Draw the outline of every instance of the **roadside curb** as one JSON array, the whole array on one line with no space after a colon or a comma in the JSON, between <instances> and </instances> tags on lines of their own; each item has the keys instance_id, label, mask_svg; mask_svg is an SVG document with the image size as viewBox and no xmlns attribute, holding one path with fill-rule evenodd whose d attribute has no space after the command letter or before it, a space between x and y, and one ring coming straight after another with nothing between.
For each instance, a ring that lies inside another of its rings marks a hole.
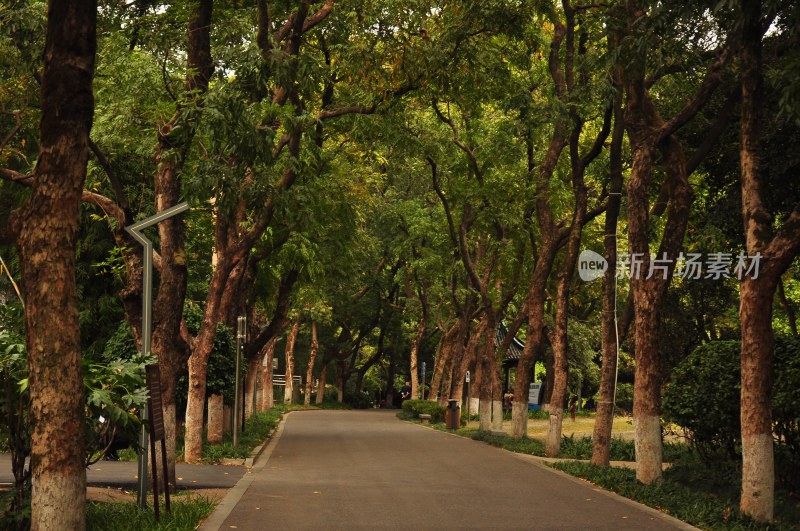
<instances>
[{"instance_id":1,"label":"roadside curb","mask_svg":"<svg viewBox=\"0 0 800 531\"><path fill-rule=\"evenodd\" d=\"M680 529L695 531L700 531L698 528L673 516L659 510L626 497L620 495L595 484L590 481L572 475L547 465L547 464L534 456L513 452L506 450L519 459L546 470L554 474L559 475L575 483L583 485L590 484L594 491L606 496L643 511L661 519L668 521Z\"/></svg>"},{"instance_id":2,"label":"roadside curb","mask_svg":"<svg viewBox=\"0 0 800 531\"><path fill-rule=\"evenodd\" d=\"M577 477L552 467L548 463L561 462L590 462L585 460L558 458L549 458L516 452L449 431L444 431L412 421L408 421L397 418L402 421L422 428L467 440L486 445L508 453L521 460L565 478L577 484L585 485L590 484L593 490L601 494L643 511L653 516L669 522L678 528L687 531L700 531L698 528L673 516L604 488L582 478ZM624 467L629 468L627 462L612 461L612 466Z\"/></svg>"},{"instance_id":3,"label":"roadside curb","mask_svg":"<svg viewBox=\"0 0 800 531\"><path fill-rule=\"evenodd\" d=\"M263 469L281 437L287 416L293 411L288 411L283 416L277 427L271 433L267 442L254 449L249 458L245 459L247 470L240 480L230 489L208 518L198 527L199 531L218 531L249 488L255 477L255 473Z\"/></svg>"}]
</instances>

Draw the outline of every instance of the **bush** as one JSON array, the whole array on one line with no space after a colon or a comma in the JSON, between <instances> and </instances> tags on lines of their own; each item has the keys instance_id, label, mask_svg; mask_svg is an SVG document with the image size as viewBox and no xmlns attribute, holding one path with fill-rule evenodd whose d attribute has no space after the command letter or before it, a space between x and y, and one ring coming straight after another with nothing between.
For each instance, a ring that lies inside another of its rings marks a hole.
<instances>
[{"instance_id":1,"label":"bush","mask_svg":"<svg viewBox=\"0 0 800 531\"><path fill-rule=\"evenodd\" d=\"M354 409L366 409L371 408L373 404L368 394L363 391L359 392L353 391L346 391L343 398L343 402Z\"/></svg>"},{"instance_id":2,"label":"bush","mask_svg":"<svg viewBox=\"0 0 800 531\"><path fill-rule=\"evenodd\" d=\"M707 464L713 464L721 449L730 460L738 459L740 443L740 341L716 341L697 347L673 372L663 400L663 413L666 419L689 430L690 441ZM800 481L800 421L800 395L796 392L800 385L800 340L796 338L776 338L772 406L776 443L776 461L779 481L797 488Z\"/></svg>"},{"instance_id":3,"label":"bush","mask_svg":"<svg viewBox=\"0 0 800 531\"><path fill-rule=\"evenodd\" d=\"M703 528L735 528L737 524L743 528L750 528L751 522L737 514L735 504L727 503L710 494L700 493L666 479L657 485L643 485L637 481L633 470L610 467L600 467L591 464L578 462L559 462L549 465L565 472L588 480L597 485L676 517L693 525Z\"/></svg>"},{"instance_id":4,"label":"bush","mask_svg":"<svg viewBox=\"0 0 800 531\"><path fill-rule=\"evenodd\" d=\"M615 406L619 410L623 411L628 414L631 414L633 410L633 401L634 389L633 384L627 383L620 383L617 385Z\"/></svg>"},{"instance_id":5,"label":"bush","mask_svg":"<svg viewBox=\"0 0 800 531\"><path fill-rule=\"evenodd\" d=\"M436 423L444 421L445 408L435 401L423 400L404 400L402 407L403 411L408 414L412 413L419 417L420 414L427 414L431 415L431 422Z\"/></svg>"}]
</instances>

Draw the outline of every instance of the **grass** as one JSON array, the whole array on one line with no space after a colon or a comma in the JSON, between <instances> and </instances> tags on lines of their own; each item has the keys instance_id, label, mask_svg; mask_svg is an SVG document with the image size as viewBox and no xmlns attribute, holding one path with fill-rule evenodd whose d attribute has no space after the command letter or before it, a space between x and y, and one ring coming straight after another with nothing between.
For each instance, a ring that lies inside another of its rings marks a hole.
<instances>
[{"instance_id":1,"label":"grass","mask_svg":"<svg viewBox=\"0 0 800 531\"><path fill-rule=\"evenodd\" d=\"M350 409L349 405L336 402L327 402L320 405L307 406L300 404L287 405L277 404L267 412L257 413L255 417L247 420L244 431L239 433L238 448L233 448L232 433L224 433L222 444L210 444L206 439L203 446L202 461L208 464L218 464L224 459L243 459L249 457L254 449L263 443L268 437L270 432L276 427L284 413L290 411L325 409L337 410L342 409ZM119 461L137 461L138 455L134 448L127 448L118 451ZM178 441L177 455L180 462L183 458L183 440L181 436Z\"/></svg>"},{"instance_id":2,"label":"grass","mask_svg":"<svg viewBox=\"0 0 800 531\"><path fill-rule=\"evenodd\" d=\"M239 433L238 444L237 448L233 448L232 433L224 434L222 444L210 444L206 441L203 446L202 461L209 464L217 464L226 458L246 458L250 456L253 450L267 439L270 433L277 425L286 409L283 405L276 406L265 412L258 413L246 421L245 430ZM179 448L179 453L183 454L183 449Z\"/></svg>"},{"instance_id":3,"label":"grass","mask_svg":"<svg viewBox=\"0 0 800 531\"><path fill-rule=\"evenodd\" d=\"M162 504L160 521L156 521L152 506L145 510L141 510L135 502L112 503L98 502L87 502L87 530L108 531L139 531L144 529L156 531L166 531L193 530L197 528L200 521L208 516L216 505L211 501L203 496L191 495L176 495L171 497L171 512L167 514Z\"/></svg>"},{"instance_id":4,"label":"grass","mask_svg":"<svg viewBox=\"0 0 800 531\"><path fill-rule=\"evenodd\" d=\"M738 513L738 503L736 499L722 497L700 490L695 477L691 488L675 479L676 473L670 469L665 472L663 481L657 485L644 485L636 481L634 470L611 467L599 467L588 463L578 462L558 462L549 464L554 468L588 480L597 485L631 499L662 511L690 524L705 529L715 530L752 529L788 530L797 528L789 524L790 520L769 525L761 525Z\"/></svg>"},{"instance_id":5,"label":"grass","mask_svg":"<svg viewBox=\"0 0 800 531\"><path fill-rule=\"evenodd\" d=\"M480 430L473 426L467 426L455 431L456 434L514 452L545 457L545 443L544 438L536 437L524 437L520 439L515 439L509 435L497 435ZM560 458L586 460L592 459L592 441L590 436L586 435L578 437L572 434L562 437ZM635 461L635 456L634 442L630 440L614 437L611 442L610 457L612 461ZM664 462L671 462L682 458L692 452L687 446L681 443L664 442ZM413 416L401 412L397 416L404 420L416 420ZM444 430L444 424L433 424L434 428Z\"/></svg>"}]
</instances>

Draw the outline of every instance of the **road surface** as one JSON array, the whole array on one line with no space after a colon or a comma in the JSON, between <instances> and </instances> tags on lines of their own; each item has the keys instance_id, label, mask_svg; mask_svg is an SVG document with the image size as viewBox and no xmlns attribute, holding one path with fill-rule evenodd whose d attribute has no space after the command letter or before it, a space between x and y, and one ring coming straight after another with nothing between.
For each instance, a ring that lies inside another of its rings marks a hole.
<instances>
[{"instance_id":1,"label":"road surface","mask_svg":"<svg viewBox=\"0 0 800 531\"><path fill-rule=\"evenodd\" d=\"M595 529L692 529L681 522L555 471L530 459L478 442L397 420L393 411L302 411L291 413L255 467L229 495L202 529L247 530L276 529Z\"/></svg>"}]
</instances>

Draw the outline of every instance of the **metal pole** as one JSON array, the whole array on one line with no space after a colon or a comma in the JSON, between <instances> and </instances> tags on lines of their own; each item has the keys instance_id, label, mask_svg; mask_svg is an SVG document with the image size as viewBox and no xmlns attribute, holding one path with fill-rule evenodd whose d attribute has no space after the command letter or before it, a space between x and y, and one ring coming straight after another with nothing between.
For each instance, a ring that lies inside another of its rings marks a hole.
<instances>
[{"instance_id":1,"label":"metal pole","mask_svg":"<svg viewBox=\"0 0 800 531\"><path fill-rule=\"evenodd\" d=\"M144 357L149 357L151 353L152 304L152 272L153 250L152 242L143 234L143 230L171 217L189 209L188 203L183 202L127 227L126 231L138 242L143 246L143 298L142 321L142 353ZM148 459L146 450L148 441L146 424L147 416L147 409L145 408L139 413L142 423L139 440L140 448L137 465L138 478L137 489L137 503L140 508L146 508L148 473L147 469Z\"/></svg>"},{"instance_id":2,"label":"metal pole","mask_svg":"<svg viewBox=\"0 0 800 531\"><path fill-rule=\"evenodd\" d=\"M237 341L235 359L235 382L234 395L233 436L233 447L238 448L239 413L240 402L239 389L240 360L241 344L241 318L237 318Z\"/></svg>"},{"instance_id":3,"label":"metal pole","mask_svg":"<svg viewBox=\"0 0 800 531\"><path fill-rule=\"evenodd\" d=\"M426 362L423 361L421 365L421 377L420 396L419 398L423 400L425 399L425 392L424 394L425 384Z\"/></svg>"},{"instance_id":4,"label":"metal pole","mask_svg":"<svg viewBox=\"0 0 800 531\"><path fill-rule=\"evenodd\" d=\"M144 247L143 282L142 338L142 352L144 357L149 357L151 348L152 306L152 269L153 245L148 239ZM140 449L137 461L138 482L137 487L137 505L144 510L147 506L148 472L148 454L147 450L148 440L147 426L148 414L147 408L143 408L140 416L142 423L139 436L139 443Z\"/></svg>"}]
</instances>

